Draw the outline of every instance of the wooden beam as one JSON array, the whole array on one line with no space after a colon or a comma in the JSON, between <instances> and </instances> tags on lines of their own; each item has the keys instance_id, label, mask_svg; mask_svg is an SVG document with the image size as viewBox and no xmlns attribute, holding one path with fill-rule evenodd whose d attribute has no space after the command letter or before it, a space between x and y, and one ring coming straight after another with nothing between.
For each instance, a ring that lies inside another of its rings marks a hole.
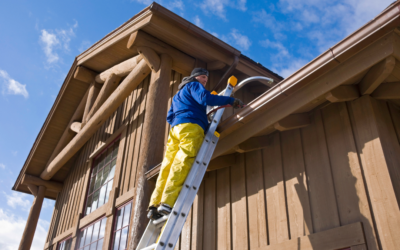
<instances>
[{"instance_id":1,"label":"wooden beam","mask_svg":"<svg viewBox=\"0 0 400 250\"><path fill-rule=\"evenodd\" d=\"M392 56L389 56L382 61L371 67L367 73L363 78L359 84L359 87L361 95L368 95L372 93L391 73L393 70L396 63L396 59Z\"/></svg>"},{"instance_id":2,"label":"wooden beam","mask_svg":"<svg viewBox=\"0 0 400 250\"><path fill-rule=\"evenodd\" d=\"M36 197L38 192L38 187L35 185L31 184L27 184L27 186L30 191L32 195Z\"/></svg>"},{"instance_id":3,"label":"wooden beam","mask_svg":"<svg viewBox=\"0 0 400 250\"><path fill-rule=\"evenodd\" d=\"M43 202L46 189L44 186L39 186L37 196L34 197L33 203L30 210L26 224L22 237L18 250L27 250L31 249L31 247L33 239L36 229L39 218L39 217Z\"/></svg>"},{"instance_id":4,"label":"wooden beam","mask_svg":"<svg viewBox=\"0 0 400 250\"><path fill-rule=\"evenodd\" d=\"M173 69L183 74L189 75L195 65L195 59L154 37L150 35L143 31L139 30L131 34L126 48L135 50L139 47L148 47L156 51L159 55L164 53L169 55L173 58L172 69Z\"/></svg>"},{"instance_id":5,"label":"wooden beam","mask_svg":"<svg viewBox=\"0 0 400 250\"><path fill-rule=\"evenodd\" d=\"M159 70L160 66L160 58L154 50L148 47L138 47L138 53L143 56L143 58L151 69L154 71L152 72L156 72Z\"/></svg>"},{"instance_id":6,"label":"wooden beam","mask_svg":"<svg viewBox=\"0 0 400 250\"><path fill-rule=\"evenodd\" d=\"M251 151L261 149L267 147L269 144L268 140L266 139L270 136L268 135L264 135L266 136L262 136L254 137L250 138L236 146L236 151L240 153L250 152Z\"/></svg>"},{"instance_id":7,"label":"wooden beam","mask_svg":"<svg viewBox=\"0 0 400 250\"><path fill-rule=\"evenodd\" d=\"M212 171L228 167L232 166L237 163L236 159L237 157L235 152L234 154L224 155L216 158L212 160L209 164L207 168L207 171Z\"/></svg>"},{"instance_id":8,"label":"wooden beam","mask_svg":"<svg viewBox=\"0 0 400 250\"><path fill-rule=\"evenodd\" d=\"M91 84L89 87L89 91L83 115L81 128L83 128L86 124L88 119L88 115L99 93L101 89L101 86L94 81L93 80Z\"/></svg>"},{"instance_id":9,"label":"wooden beam","mask_svg":"<svg viewBox=\"0 0 400 250\"><path fill-rule=\"evenodd\" d=\"M95 101L86 118L85 122L87 123L91 118L100 108L107 99L115 90L120 82L121 78L112 73L113 74L110 74L100 91Z\"/></svg>"},{"instance_id":10,"label":"wooden beam","mask_svg":"<svg viewBox=\"0 0 400 250\"><path fill-rule=\"evenodd\" d=\"M207 63L207 70L209 70L210 71L223 69L226 65L227 64L221 61L212 61L214 62Z\"/></svg>"},{"instance_id":11,"label":"wooden beam","mask_svg":"<svg viewBox=\"0 0 400 250\"><path fill-rule=\"evenodd\" d=\"M237 65L239 61L239 56L236 56L235 54L233 62L229 67L222 77L221 78L219 82L213 87L213 90L217 91L219 87L223 85L222 84L226 83L226 82L236 68Z\"/></svg>"},{"instance_id":12,"label":"wooden beam","mask_svg":"<svg viewBox=\"0 0 400 250\"><path fill-rule=\"evenodd\" d=\"M348 247L359 245L365 243L362 226L360 222L340 227L309 235L292 239L281 243L255 248L255 250L292 250L296 249L307 250L327 250L342 249Z\"/></svg>"},{"instance_id":13,"label":"wooden beam","mask_svg":"<svg viewBox=\"0 0 400 250\"><path fill-rule=\"evenodd\" d=\"M54 159L43 171L40 176L43 180L49 180L74 154L80 150L82 146L86 143L97 130L108 118L132 92L147 76L150 72L150 69L143 59L123 81L94 115L82 129Z\"/></svg>"},{"instance_id":14,"label":"wooden beam","mask_svg":"<svg viewBox=\"0 0 400 250\"><path fill-rule=\"evenodd\" d=\"M75 133L80 133L78 132L82 129L81 128L82 123L77 121L75 122L73 122L70 126L70 130Z\"/></svg>"},{"instance_id":15,"label":"wooden beam","mask_svg":"<svg viewBox=\"0 0 400 250\"><path fill-rule=\"evenodd\" d=\"M119 77L124 77L128 75L136 66L143 58L143 56L142 55L138 55L136 56L131 58L104 71L96 76L95 81L98 83L104 83L111 74L115 74Z\"/></svg>"},{"instance_id":16,"label":"wooden beam","mask_svg":"<svg viewBox=\"0 0 400 250\"><path fill-rule=\"evenodd\" d=\"M147 225L148 220L146 215L150 196L154 188L154 183L146 181L145 173L153 166L162 161L164 148L164 140L166 124L165 120L167 115L168 101L170 97L169 86L171 80L172 64L172 58L166 54L161 54L161 63L158 71L152 73L149 88L147 95L146 102L152 104L146 106L146 111L144 115L144 120L140 150L136 173L133 173L132 178L136 178L135 183L137 183L135 189L135 202L132 209L131 238L129 248L135 250Z\"/></svg>"},{"instance_id":17,"label":"wooden beam","mask_svg":"<svg viewBox=\"0 0 400 250\"><path fill-rule=\"evenodd\" d=\"M400 99L400 82L394 82L390 83L383 83L370 95L376 99L381 99L385 100L394 99Z\"/></svg>"},{"instance_id":18,"label":"wooden beam","mask_svg":"<svg viewBox=\"0 0 400 250\"><path fill-rule=\"evenodd\" d=\"M347 85L343 86L340 86L332 90L326 94L325 98L332 103L341 102L351 101L356 99L360 96L358 88L354 85Z\"/></svg>"},{"instance_id":19,"label":"wooden beam","mask_svg":"<svg viewBox=\"0 0 400 250\"><path fill-rule=\"evenodd\" d=\"M63 184L58 182L52 181L46 181L38 177L30 175L25 174L22 179L21 183L24 185L32 184L33 185L38 186L42 186L46 187L46 189L53 192L57 192L57 193L61 191L63 187Z\"/></svg>"},{"instance_id":20,"label":"wooden beam","mask_svg":"<svg viewBox=\"0 0 400 250\"><path fill-rule=\"evenodd\" d=\"M85 66L78 66L74 74L74 79L76 79L83 82L90 84L94 79L96 77L97 73L89 69L84 67Z\"/></svg>"},{"instance_id":21,"label":"wooden beam","mask_svg":"<svg viewBox=\"0 0 400 250\"><path fill-rule=\"evenodd\" d=\"M299 114L296 114L290 115L284 118L278 122L273 125L276 130L283 131L299 128L301 128L310 125L311 123L308 113L303 113Z\"/></svg>"}]
</instances>

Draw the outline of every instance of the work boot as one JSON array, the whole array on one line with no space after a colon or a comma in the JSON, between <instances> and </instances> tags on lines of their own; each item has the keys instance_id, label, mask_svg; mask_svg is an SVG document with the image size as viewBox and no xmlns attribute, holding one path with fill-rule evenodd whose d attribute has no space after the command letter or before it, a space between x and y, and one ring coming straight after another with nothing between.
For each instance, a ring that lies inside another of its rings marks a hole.
<instances>
[{"instance_id":1,"label":"work boot","mask_svg":"<svg viewBox=\"0 0 400 250\"><path fill-rule=\"evenodd\" d=\"M162 217L162 216L159 212L158 214L157 207L151 206L150 208L149 206L147 217L152 220L156 220Z\"/></svg>"},{"instance_id":2,"label":"work boot","mask_svg":"<svg viewBox=\"0 0 400 250\"><path fill-rule=\"evenodd\" d=\"M165 204L161 204L158 208L157 210L159 214L165 215L169 216L168 215L171 213L172 209L169 205Z\"/></svg>"}]
</instances>

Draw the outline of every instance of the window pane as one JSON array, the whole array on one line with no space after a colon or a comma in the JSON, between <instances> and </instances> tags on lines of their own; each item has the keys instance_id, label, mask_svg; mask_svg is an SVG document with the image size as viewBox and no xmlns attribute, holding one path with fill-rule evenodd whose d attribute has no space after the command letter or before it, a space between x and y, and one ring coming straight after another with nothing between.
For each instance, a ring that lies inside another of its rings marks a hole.
<instances>
[{"instance_id":1,"label":"window pane","mask_svg":"<svg viewBox=\"0 0 400 250\"><path fill-rule=\"evenodd\" d=\"M72 241L72 238L68 239L66 242L65 240L65 245L64 250L70 250Z\"/></svg>"},{"instance_id":2,"label":"window pane","mask_svg":"<svg viewBox=\"0 0 400 250\"><path fill-rule=\"evenodd\" d=\"M101 250L103 245L103 239L102 239L98 241L97 245L97 249L95 250Z\"/></svg>"},{"instance_id":3,"label":"window pane","mask_svg":"<svg viewBox=\"0 0 400 250\"><path fill-rule=\"evenodd\" d=\"M116 159L114 159L111 164L111 170L109 171L108 180L111 180L114 176L116 165Z\"/></svg>"},{"instance_id":4,"label":"window pane","mask_svg":"<svg viewBox=\"0 0 400 250\"><path fill-rule=\"evenodd\" d=\"M99 190L98 190L93 194L92 203L92 211L96 210L97 208L98 201L99 197Z\"/></svg>"},{"instance_id":5,"label":"window pane","mask_svg":"<svg viewBox=\"0 0 400 250\"><path fill-rule=\"evenodd\" d=\"M95 184L95 188L93 189L97 190L100 186L102 175L102 171L103 170L99 171L98 175L97 173Z\"/></svg>"},{"instance_id":6,"label":"window pane","mask_svg":"<svg viewBox=\"0 0 400 250\"><path fill-rule=\"evenodd\" d=\"M110 161L112 153L112 148L109 148L107 151L107 155L105 159L105 163L108 163Z\"/></svg>"},{"instance_id":7,"label":"window pane","mask_svg":"<svg viewBox=\"0 0 400 250\"><path fill-rule=\"evenodd\" d=\"M106 187L108 186L105 185L101 187L100 191L99 200L98 207L100 207L104 204L104 200L106 191Z\"/></svg>"},{"instance_id":8,"label":"window pane","mask_svg":"<svg viewBox=\"0 0 400 250\"><path fill-rule=\"evenodd\" d=\"M109 181L107 185L106 195L105 202L106 203L107 203L109 198L110 192L112 189L112 187L113 181Z\"/></svg>"},{"instance_id":9,"label":"window pane","mask_svg":"<svg viewBox=\"0 0 400 250\"><path fill-rule=\"evenodd\" d=\"M124 211L123 226L125 226L129 225L130 216L131 210L131 203L129 204L124 207Z\"/></svg>"},{"instance_id":10,"label":"window pane","mask_svg":"<svg viewBox=\"0 0 400 250\"><path fill-rule=\"evenodd\" d=\"M90 185L88 194L90 194L95 190L93 190L95 182L96 177L94 175L90 180Z\"/></svg>"},{"instance_id":11,"label":"window pane","mask_svg":"<svg viewBox=\"0 0 400 250\"><path fill-rule=\"evenodd\" d=\"M92 241L94 241L98 239L99 232L100 222L99 224L98 222L94 224L94 228L92 238L91 242Z\"/></svg>"},{"instance_id":12,"label":"window pane","mask_svg":"<svg viewBox=\"0 0 400 250\"><path fill-rule=\"evenodd\" d=\"M118 250L119 248L120 238L121 230L120 230L115 233L114 242L113 250Z\"/></svg>"},{"instance_id":13,"label":"window pane","mask_svg":"<svg viewBox=\"0 0 400 250\"><path fill-rule=\"evenodd\" d=\"M81 237L79 247L80 248L82 248L84 245L85 237L87 230L86 228L83 232L82 230L80 236L81 234Z\"/></svg>"},{"instance_id":14,"label":"window pane","mask_svg":"<svg viewBox=\"0 0 400 250\"><path fill-rule=\"evenodd\" d=\"M117 230L121 228L122 226L122 220L123 218L122 209L121 209L117 211L117 223L115 231L116 230Z\"/></svg>"},{"instance_id":15,"label":"window pane","mask_svg":"<svg viewBox=\"0 0 400 250\"><path fill-rule=\"evenodd\" d=\"M101 221L101 226L99 234L99 239L103 238L104 237L106 222L107 218L103 218Z\"/></svg>"},{"instance_id":16,"label":"window pane","mask_svg":"<svg viewBox=\"0 0 400 250\"><path fill-rule=\"evenodd\" d=\"M94 225L90 226L87 228L87 232L85 240L85 244L83 245L87 245L90 244L91 240L91 238L93 230L93 226Z\"/></svg>"},{"instance_id":17,"label":"window pane","mask_svg":"<svg viewBox=\"0 0 400 250\"><path fill-rule=\"evenodd\" d=\"M114 145L114 148L112 156L114 159L117 155L118 151L118 141L116 141Z\"/></svg>"},{"instance_id":18,"label":"window pane","mask_svg":"<svg viewBox=\"0 0 400 250\"><path fill-rule=\"evenodd\" d=\"M108 178L110 171L110 164L106 164L108 165L105 168L104 166L103 174L101 182L101 185L104 185L108 179Z\"/></svg>"},{"instance_id":19,"label":"window pane","mask_svg":"<svg viewBox=\"0 0 400 250\"><path fill-rule=\"evenodd\" d=\"M90 249L90 245L89 245L85 247L84 250L89 250Z\"/></svg>"},{"instance_id":20,"label":"window pane","mask_svg":"<svg viewBox=\"0 0 400 250\"><path fill-rule=\"evenodd\" d=\"M121 234L120 247L119 249L124 249L126 248L127 240L128 231L128 227L127 227L123 229Z\"/></svg>"},{"instance_id":21,"label":"window pane","mask_svg":"<svg viewBox=\"0 0 400 250\"><path fill-rule=\"evenodd\" d=\"M91 212L92 200L92 196L89 196L87 201L86 208L86 214L89 214Z\"/></svg>"}]
</instances>

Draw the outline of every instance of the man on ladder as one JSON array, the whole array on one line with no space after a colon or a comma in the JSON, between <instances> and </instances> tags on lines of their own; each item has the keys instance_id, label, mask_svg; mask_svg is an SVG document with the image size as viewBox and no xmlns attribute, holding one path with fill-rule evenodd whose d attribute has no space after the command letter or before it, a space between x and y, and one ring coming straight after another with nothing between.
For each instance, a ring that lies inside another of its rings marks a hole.
<instances>
[{"instance_id":1,"label":"man on ladder","mask_svg":"<svg viewBox=\"0 0 400 250\"><path fill-rule=\"evenodd\" d=\"M244 105L242 101L231 97L212 95L209 91L205 89L208 79L209 73L206 69L200 68L195 68L189 77L184 77L178 88L178 92L173 98L171 106L167 116L167 120L171 127L168 138L166 151L157 180L155 189L151 197L148 212L148 218L154 220L170 213L175 203L182 188L184 182L191 168L203 141L205 133L209 127L206 111L207 106L220 106L229 104L236 108L242 108Z\"/></svg>"}]
</instances>

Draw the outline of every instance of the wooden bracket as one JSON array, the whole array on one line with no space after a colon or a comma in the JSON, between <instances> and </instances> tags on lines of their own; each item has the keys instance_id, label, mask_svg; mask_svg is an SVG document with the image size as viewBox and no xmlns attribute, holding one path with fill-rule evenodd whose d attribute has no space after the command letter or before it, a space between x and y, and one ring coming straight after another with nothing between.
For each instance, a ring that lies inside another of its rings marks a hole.
<instances>
[{"instance_id":1,"label":"wooden bracket","mask_svg":"<svg viewBox=\"0 0 400 250\"><path fill-rule=\"evenodd\" d=\"M82 66L78 66L74 74L74 79L76 79L83 82L90 84L95 78L97 74L97 73L87 68Z\"/></svg>"},{"instance_id":2,"label":"wooden bracket","mask_svg":"<svg viewBox=\"0 0 400 250\"><path fill-rule=\"evenodd\" d=\"M332 90L326 94L325 98L329 101L333 103L340 102L351 101L357 99L360 95L358 90L356 86L354 85L347 85L343 86L340 86Z\"/></svg>"},{"instance_id":3,"label":"wooden bracket","mask_svg":"<svg viewBox=\"0 0 400 250\"><path fill-rule=\"evenodd\" d=\"M35 198L37 196L38 188L36 185L31 184L27 184L27 186L33 196L34 194Z\"/></svg>"},{"instance_id":4,"label":"wooden bracket","mask_svg":"<svg viewBox=\"0 0 400 250\"><path fill-rule=\"evenodd\" d=\"M371 97L373 97L376 99L382 99L386 100L391 99L400 99L400 82L393 82L391 83L382 83L371 95Z\"/></svg>"},{"instance_id":5,"label":"wooden bracket","mask_svg":"<svg viewBox=\"0 0 400 250\"><path fill-rule=\"evenodd\" d=\"M25 174L22 179L21 184L26 185L31 184L37 186L43 186L48 190L54 192L59 192L62 190L63 184L58 182L52 181L46 181L38 177L30 175Z\"/></svg>"},{"instance_id":6,"label":"wooden bracket","mask_svg":"<svg viewBox=\"0 0 400 250\"><path fill-rule=\"evenodd\" d=\"M236 153L232 153L234 154L231 154L220 156L212 160L209 164L207 168L207 171L212 171L232 166L232 165L236 164Z\"/></svg>"},{"instance_id":7,"label":"wooden bracket","mask_svg":"<svg viewBox=\"0 0 400 250\"><path fill-rule=\"evenodd\" d=\"M210 71L223 69L226 65L224 62L220 61L212 61L214 62L207 63L207 70L209 70Z\"/></svg>"},{"instance_id":8,"label":"wooden bracket","mask_svg":"<svg viewBox=\"0 0 400 250\"><path fill-rule=\"evenodd\" d=\"M264 148L268 146L268 141L267 139L269 135L263 135L265 136L252 137L241 143L235 147L235 150L240 153L250 152L251 151L260 149Z\"/></svg>"},{"instance_id":9,"label":"wooden bracket","mask_svg":"<svg viewBox=\"0 0 400 250\"><path fill-rule=\"evenodd\" d=\"M303 113L299 114L293 114L286 117L273 125L276 130L283 131L299 128L301 128L310 125L311 123L308 113Z\"/></svg>"},{"instance_id":10,"label":"wooden bracket","mask_svg":"<svg viewBox=\"0 0 400 250\"><path fill-rule=\"evenodd\" d=\"M138 53L143 56L143 57L147 64L153 71L153 72L157 72L159 70L160 66L160 58L154 50L148 47L138 47Z\"/></svg>"},{"instance_id":11,"label":"wooden bracket","mask_svg":"<svg viewBox=\"0 0 400 250\"><path fill-rule=\"evenodd\" d=\"M131 35L127 44L127 49L135 50L139 47L147 47L153 49L156 53L161 54L167 54L171 56L173 60L172 69L177 71L183 74L189 75L195 65L195 59L154 37L150 35L143 31L139 30L131 34Z\"/></svg>"},{"instance_id":12,"label":"wooden bracket","mask_svg":"<svg viewBox=\"0 0 400 250\"><path fill-rule=\"evenodd\" d=\"M81 128L82 123L77 121L75 122L73 122L70 127L70 130L74 132L75 133L80 133L78 132L82 129Z\"/></svg>"},{"instance_id":13,"label":"wooden bracket","mask_svg":"<svg viewBox=\"0 0 400 250\"><path fill-rule=\"evenodd\" d=\"M359 87L361 95L368 95L372 93L391 73L393 70L396 63L396 59L392 56L387 57L387 58L370 68L366 75L363 78L359 84Z\"/></svg>"}]
</instances>

